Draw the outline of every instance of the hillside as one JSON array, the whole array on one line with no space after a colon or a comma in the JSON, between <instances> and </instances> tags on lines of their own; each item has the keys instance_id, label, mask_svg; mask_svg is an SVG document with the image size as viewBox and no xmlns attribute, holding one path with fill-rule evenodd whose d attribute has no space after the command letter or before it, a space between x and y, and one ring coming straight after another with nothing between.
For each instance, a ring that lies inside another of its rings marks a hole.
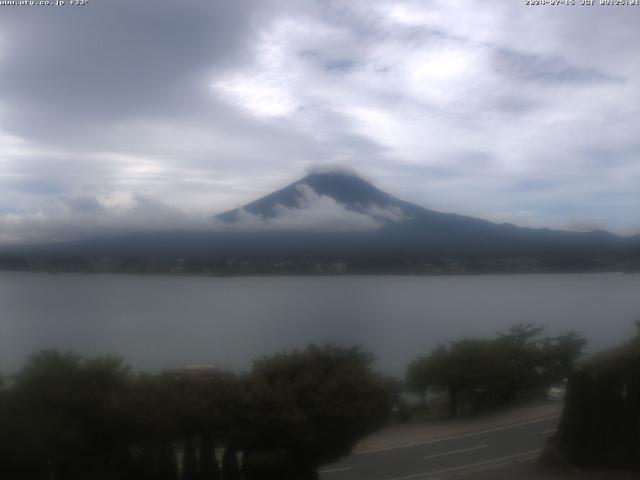
<instances>
[{"instance_id":1,"label":"hillside","mask_svg":"<svg viewBox=\"0 0 640 480\"><path fill-rule=\"evenodd\" d=\"M174 261L228 265L239 260L268 267L269 273L286 259L284 270L309 270L309 264L345 262L367 266L364 270L422 271L515 270L596 270L635 269L640 246L638 237L620 237L604 231L580 232L525 228L509 224L498 224L471 217L439 212L406 202L382 191L358 176L342 173L315 173L246 205L211 218L211 228L197 231L171 231L136 233L5 249L0 264L17 266L34 265L34 259L51 264L47 259L72 258L80 262L125 259L130 263L149 260L175 266Z\"/></svg>"}]
</instances>

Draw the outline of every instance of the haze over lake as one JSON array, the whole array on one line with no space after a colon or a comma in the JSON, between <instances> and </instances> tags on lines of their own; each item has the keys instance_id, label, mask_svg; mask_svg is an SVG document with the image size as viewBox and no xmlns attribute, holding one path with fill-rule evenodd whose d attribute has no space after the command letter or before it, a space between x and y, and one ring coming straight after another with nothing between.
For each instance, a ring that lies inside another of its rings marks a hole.
<instances>
[{"instance_id":1,"label":"haze over lake","mask_svg":"<svg viewBox=\"0 0 640 480\"><path fill-rule=\"evenodd\" d=\"M0 373L14 372L29 354L44 348L69 349L85 355L115 354L124 357L133 367L151 370L201 362L234 369L246 369L255 357L284 349L303 347L310 342L362 346L378 355L377 367L386 373L400 375L411 360L430 351L437 343L470 336L491 336L517 322L547 323L549 335L573 329L589 339L589 351L609 347L631 336L634 330L633 321L640 318L640 275L600 274L457 276L287 277L212 277L11 273L0 271Z\"/></svg>"}]
</instances>

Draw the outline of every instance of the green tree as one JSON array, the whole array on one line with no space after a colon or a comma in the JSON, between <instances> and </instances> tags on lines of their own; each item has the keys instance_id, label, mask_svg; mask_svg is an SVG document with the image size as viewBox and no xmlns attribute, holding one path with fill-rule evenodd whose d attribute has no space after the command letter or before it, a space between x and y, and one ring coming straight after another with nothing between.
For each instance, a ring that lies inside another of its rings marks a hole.
<instances>
[{"instance_id":1,"label":"green tree","mask_svg":"<svg viewBox=\"0 0 640 480\"><path fill-rule=\"evenodd\" d=\"M162 376L170 387L176 399L175 417L180 438L185 442L185 454L183 467L184 475L188 478L196 474L201 478L218 478L220 471L214 455L214 438L222 444L233 442L238 435L239 419L243 411L242 388L237 376L231 373L213 368L204 367L200 369L165 372ZM186 453L196 449L195 438L200 438L198 455L199 459L197 469Z\"/></svg>"},{"instance_id":2,"label":"green tree","mask_svg":"<svg viewBox=\"0 0 640 480\"><path fill-rule=\"evenodd\" d=\"M559 381L568 377L572 372L577 361L582 357L584 348L587 344L587 340L573 331L566 334L555 337L545 338L543 346L544 368L545 377L549 381Z\"/></svg>"},{"instance_id":3,"label":"green tree","mask_svg":"<svg viewBox=\"0 0 640 480\"><path fill-rule=\"evenodd\" d=\"M405 378L405 383L408 390L420 396L423 407L426 403L427 393L431 390L439 389L442 385L442 376L443 370L441 367L448 353L446 347L439 345L430 355L418 358L409 365Z\"/></svg>"},{"instance_id":4,"label":"green tree","mask_svg":"<svg viewBox=\"0 0 640 480\"><path fill-rule=\"evenodd\" d=\"M385 379L371 371L372 356L354 348L322 347L310 346L303 351L279 354L256 361L247 385L247 415L245 420L252 428L246 428L243 443L245 476L248 480L272 478L267 475L283 475L292 480L315 478L315 467L337 460L351 451L357 441L383 425L390 413L391 397Z\"/></svg>"},{"instance_id":5,"label":"green tree","mask_svg":"<svg viewBox=\"0 0 640 480\"><path fill-rule=\"evenodd\" d=\"M71 480L84 478L107 479L116 477L127 478L132 469L133 458L129 449L131 437L125 406L123 401L130 377L129 370L120 360L107 358L86 361L74 355L48 351L32 356L15 380L10 408L16 434L13 439L14 451L19 463L16 468L27 468L33 478L41 478L42 473L48 478Z\"/></svg>"},{"instance_id":6,"label":"green tree","mask_svg":"<svg viewBox=\"0 0 640 480\"><path fill-rule=\"evenodd\" d=\"M551 338L542 338L544 328L530 324L518 324L493 339L464 339L452 342L447 346L440 345L429 355L418 359L409 365L406 375L406 382L409 389L425 398L427 390L444 391L449 398L449 414L454 415L494 407L513 400L528 389L540 389L551 381L558 381L567 376L580 356L586 341L574 332Z\"/></svg>"},{"instance_id":7,"label":"green tree","mask_svg":"<svg viewBox=\"0 0 640 480\"><path fill-rule=\"evenodd\" d=\"M510 394L513 395L521 389L535 384L542 374L539 368L544 364L544 354L542 350L542 342L541 333L545 330L545 326L537 326L530 324L518 324L512 327L505 333L499 333L496 342L496 348L501 349L509 364L510 372Z\"/></svg>"}]
</instances>

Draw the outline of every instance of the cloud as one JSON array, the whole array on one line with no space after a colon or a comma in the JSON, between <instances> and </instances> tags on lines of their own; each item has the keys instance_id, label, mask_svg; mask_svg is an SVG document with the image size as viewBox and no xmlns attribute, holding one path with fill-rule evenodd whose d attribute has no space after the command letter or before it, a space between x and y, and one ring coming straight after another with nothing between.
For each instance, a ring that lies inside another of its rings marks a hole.
<instances>
[{"instance_id":1,"label":"cloud","mask_svg":"<svg viewBox=\"0 0 640 480\"><path fill-rule=\"evenodd\" d=\"M604 225L598 222L593 219L579 220L581 219L575 219L569 225L571 230L586 232L600 230L604 230Z\"/></svg>"},{"instance_id":2,"label":"cloud","mask_svg":"<svg viewBox=\"0 0 640 480\"><path fill-rule=\"evenodd\" d=\"M496 67L517 79L537 82L558 83L568 83L579 84L605 82L622 82L622 78L611 75L592 67L584 67L573 65L562 57L555 55L536 55L519 52L506 48L502 48L495 51Z\"/></svg>"},{"instance_id":3,"label":"cloud","mask_svg":"<svg viewBox=\"0 0 640 480\"><path fill-rule=\"evenodd\" d=\"M316 164L309 166L306 172L308 174L338 174L352 176L360 178L367 178L362 175L362 172L359 172L355 169L345 165L337 164L325 163L320 164Z\"/></svg>"},{"instance_id":4,"label":"cloud","mask_svg":"<svg viewBox=\"0 0 640 480\"><path fill-rule=\"evenodd\" d=\"M401 209L391 206L385 208L374 205L361 207L357 210L344 206L330 197L317 194L310 186L298 185L298 204L292 208L276 205L273 217L265 218L240 208L236 220L232 223L217 221L207 216L199 216L168 206L162 202L139 195L115 201L109 198L101 199L91 196L58 198L49 210L32 213L0 213L0 246L19 242L68 241L101 236L148 232L187 231L238 231L242 232L261 231L363 231L377 229L389 222L401 222L408 219Z\"/></svg>"},{"instance_id":5,"label":"cloud","mask_svg":"<svg viewBox=\"0 0 640 480\"><path fill-rule=\"evenodd\" d=\"M60 199L64 202L71 212L76 212L90 214L100 213L105 211L105 206L100 203L95 197L85 196L84 197L66 198Z\"/></svg>"},{"instance_id":6,"label":"cloud","mask_svg":"<svg viewBox=\"0 0 640 480\"><path fill-rule=\"evenodd\" d=\"M384 208L377 205L372 205L365 209L366 213L379 221L382 220L386 220L392 222L402 222L406 221L410 219L402 210L401 208L393 206L388 206Z\"/></svg>"},{"instance_id":7,"label":"cloud","mask_svg":"<svg viewBox=\"0 0 640 480\"><path fill-rule=\"evenodd\" d=\"M267 218L250 212L242 208L237 211L237 216L233 223L219 221L216 225L217 230L248 231L360 231L374 230L379 228L389 221L398 222L408 219L400 209L392 207L383 208L378 206L370 206L357 211L340 204L330 197L316 193L314 189L305 184L297 185L298 193L298 203L296 207L290 208L279 204L275 206L274 215Z\"/></svg>"},{"instance_id":8,"label":"cloud","mask_svg":"<svg viewBox=\"0 0 640 480\"><path fill-rule=\"evenodd\" d=\"M68 241L95 237L105 235L111 235L151 231L204 230L212 229L213 225L208 219L191 215L157 201L138 195L123 203L109 204L94 197L61 198L49 212L40 212L21 214L8 213L0 215L0 244L12 244L19 241L29 243L48 241Z\"/></svg>"},{"instance_id":9,"label":"cloud","mask_svg":"<svg viewBox=\"0 0 640 480\"><path fill-rule=\"evenodd\" d=\"M142 2L114 0L94 3L87 8L3 8L0 17L0 189L0 215L36 219L39 237L61 238L61 212L70 220L100 206L78 200L64 206L62 199L96 198L116 204L137 195L153 198L198 219L239 206L300 178L311 165L338 164L361 172L381 188L397 196L434 209L534 226L567 227L576 218L590 218L619 233L640 230L638 144L635 138L640 122L640 66L634 60L640 35L635 16L627 8L527 8L519 3L490 0L480 6L447 0L348 0L313 2L282 0L195 2L155 1L152 8ZM13 226L12 239L25 241L34 235Z\"/></svg>"},{"instance_id":10,"label":"cloud","mask_svg":"<svg viewBox=\"0 0 640 480\"><path fill-rule=\"evenodd\" d=\"M2 95L2 103L11 116L10 128L17 134L57 142L83 143L82 133L95 135L102 124L140 116L146 117L189 112L198 107L200 97L206 89L206 81L200 77L210 70L237 61L242 55L254 10L259 16L260 2L247 1L241 6L229 1L211 3L193 2L183 5L167 0L157 0L152 7L124 0L113 0L108 2L98 2L81 12L77 9L4 8L0 22L3 42L22 45L19 50L30 52L22 55L14 49L7 49L2 57L0 68L3 82L11 92ZM58 121L62 114L66 121Z\"/></svg>"}]
</instances>

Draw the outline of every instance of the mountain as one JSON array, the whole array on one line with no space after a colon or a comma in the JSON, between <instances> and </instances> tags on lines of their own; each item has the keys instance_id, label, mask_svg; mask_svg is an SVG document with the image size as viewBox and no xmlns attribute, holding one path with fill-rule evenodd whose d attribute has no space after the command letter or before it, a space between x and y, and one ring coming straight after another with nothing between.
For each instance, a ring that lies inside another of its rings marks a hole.
<instances>
[{"instance_id":1,"label":"mountain","mask_svg":"<svg viewBox=\"0 0 640 480\"><path fill-rule=\"evenodd\" d=\"M230 226L241 225L246 217L264 219L266 228L280 229L281 220L293 212L314 212L313 204L309 200L309 191L313 194L312 200L326 198L335 201L337 215L341 210L355 214L349 219L366 225L366 217L371 218L370 229L353 228L351 234L335 224L331 236L325 230L321 236L323 242L329 242L322 248L312 240L315 249L338 251L342 248L382 254L483 254L504 255L589 253L598 254L624 250L637 242L603 231L575 232L546 229L521 228L508 223L498 224L471 217L433 211L396 198L380 190L356 175L340 173L324 173L310 175L282 189L237 209L219 215L215 218ZM284 222L282 229L289 227L294 235L295 226ZM297 235L303 234L299 229Z\"/></svg>"},{"instance_id":2,"label":"mountain","mask_svg":"<svg viewBox=\"0 0 640 480\"><path fill-rule=\"evenodd\" d=\"M292 208L304 208L304 201L305 187L310 188L316 195L328 197L348 209L355 211L364 211L367 206L377 206L383 208L390 206L409 205L376 188L371 184L354 174L340 173L314 173L280 190L270 194L246 205L242 209L255 215L259 215L268 218L276 217L281 207ZM215 217L227 222L237 221L239 209L235 209Z\"/></svg>"},{"instance_id":3,"label":"mountain","mask_svg":"<svg viewBox=\"0 0 640 480\"><path fill-rule=\"evenodd\" d=\"M12 253L35 257L72 256L78 258L126 257L131 258L189 258L201 261L244 258L259 259L314 258L327 260L368 258L375 263L394 259L396 266L408 259L429 259L455 256L485 258L533 257L540 258L587 258L592 260L601 256L640 256L640 238L620 237L604 231L576 232L545 229L522 228L511 224L498 224L476 218L434 211L399 199L382 191L356 175L335 172L311 174L292 184L244 206L213 217L211 230L143 233L96 238L78 241L17 248Z\"/></svg>"}]
</instances>

